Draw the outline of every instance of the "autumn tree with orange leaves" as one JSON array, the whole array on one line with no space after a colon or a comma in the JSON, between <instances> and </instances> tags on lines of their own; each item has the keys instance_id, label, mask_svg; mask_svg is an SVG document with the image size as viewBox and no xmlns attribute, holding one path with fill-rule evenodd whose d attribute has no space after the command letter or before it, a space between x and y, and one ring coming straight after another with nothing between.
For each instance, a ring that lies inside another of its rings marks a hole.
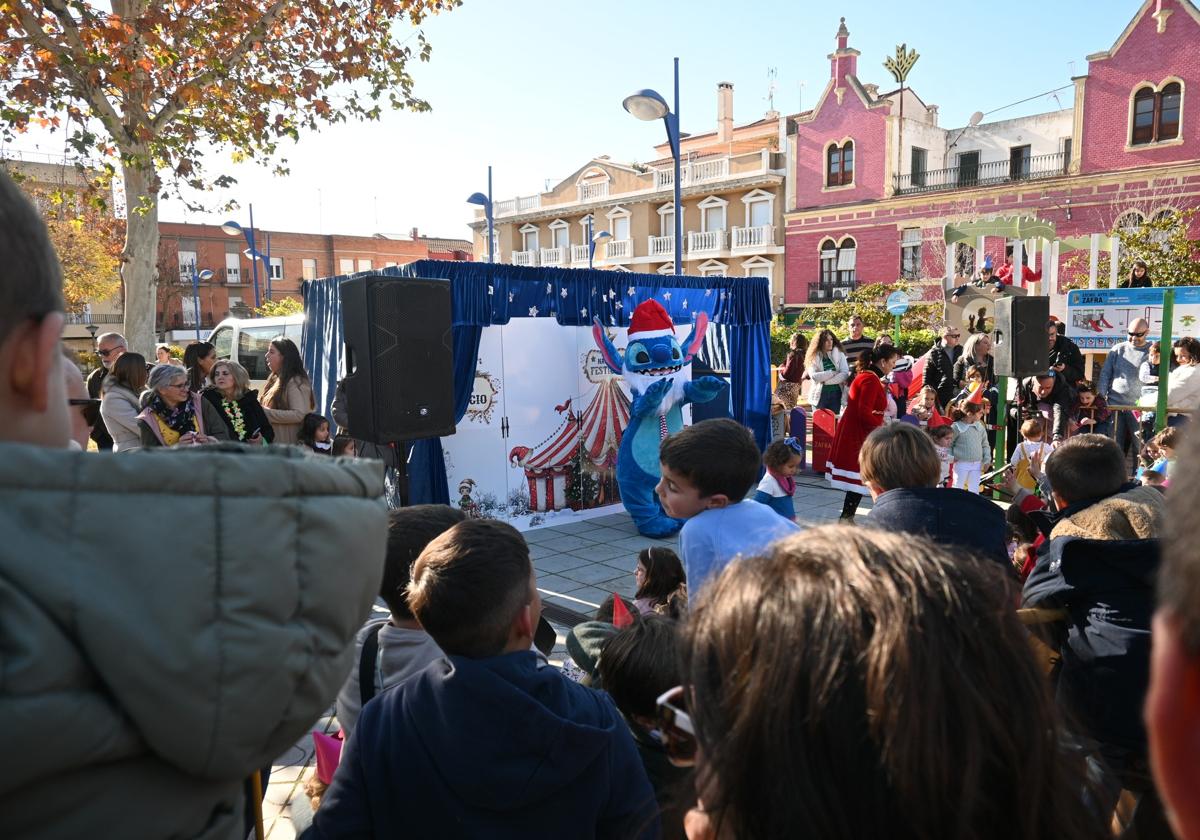
<instances>
[{"instance_id":1,"label":"autumn tree with orange leaves","mask_svg":"<svg viewBox=\"0 0 1200 840\"><path fill-rule=\"evenodd\" d=\"M148 354L154 345L158 204L162 196L230 186L231 177L206 171L202 157L215 146L233 150L235 157L273 162L278 172L286 172L286 161L277 157L279 142L326 123L377 119L385 107L425 111L430 105L415 97L407 63L415 57L427 61L431 48L419 31L412 46L406 39L427 15L458 6L461 0L299 0L267 2L260 0L112 0L108 10L86 0L0 0L0 130L8 139L34 126L66 131L75 155L100 157L123 182L128 216L121 268L125 289L125 333L133 348Z\"/></svg>"}]
</instances>

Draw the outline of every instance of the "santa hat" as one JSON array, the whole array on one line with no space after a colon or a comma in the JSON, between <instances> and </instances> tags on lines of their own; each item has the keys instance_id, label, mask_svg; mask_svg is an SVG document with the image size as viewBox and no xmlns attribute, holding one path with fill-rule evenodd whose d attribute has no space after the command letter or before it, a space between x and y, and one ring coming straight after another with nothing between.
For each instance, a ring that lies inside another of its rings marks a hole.
<instances>
[{"instance_id":1,"label":"santa hat","mask_svg":"<svg viewBox=\"0 0 1200 840\"><path fill-rule=\"evenodd\" d=\"M633 623L633 617L626 606L623 600L617 593L613 593L613 623L615 627L619 629L627 627Z\"/></svg>"},{"instance_id":2,"label":"santa hat","mask_svg":"<svg viewBox=\"0 0 1200 840\"><path fill-rule=\"evenodd\" d=\"M655 300L651 299L638 305L633 313L628 330L628 337L632 339L637 338L641 339L652 338L674 335L674 327L671 319L664 307Z\"/></svg>"}]
</instances>

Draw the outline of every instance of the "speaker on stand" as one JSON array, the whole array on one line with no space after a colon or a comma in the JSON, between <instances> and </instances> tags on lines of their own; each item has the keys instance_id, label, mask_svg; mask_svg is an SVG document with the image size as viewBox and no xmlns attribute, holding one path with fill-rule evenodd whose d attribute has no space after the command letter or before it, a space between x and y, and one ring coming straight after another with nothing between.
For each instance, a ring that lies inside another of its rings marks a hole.
<instances>
[{"instance_id":1,"label":"speaker on stand","mask_svg":"<svg viewBox=\"0 0 1200 840\"><path fill-rule=\"evenodd\" d=\"M1044 329L1049 317L1049 298L1045 296L1001 296L995 302L995 319L993 347L994 368L997 376L1022 377L1047 372L1049 359L1049 349Z\"/></svg>"},{"instance_id":2,"label":"speaker on stand","mask_svg":"<svg viewBox=\"0 0 1200 840\"><path fill-rule=\"evenodd\" d=\"M414 440L451 435L455 433L453 343L450 284L448 280L361 275L344 281L338 286L342 310L345 369L344 389L351 437L393 448L397 453L401 503L408 506L407 455Z\"/></svg>"}]
</instances>

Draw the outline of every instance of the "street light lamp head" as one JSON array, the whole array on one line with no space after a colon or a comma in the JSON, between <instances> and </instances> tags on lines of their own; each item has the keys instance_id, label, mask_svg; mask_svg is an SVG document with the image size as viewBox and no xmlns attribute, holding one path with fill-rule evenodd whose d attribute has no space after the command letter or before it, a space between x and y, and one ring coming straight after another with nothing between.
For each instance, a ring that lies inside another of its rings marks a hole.
<instances>
[{"instance_id":1,"label":"street light lamp head","mask_svg":"<svg viewBox=\"0 0 1200 840\"><path fill-rule=\"evenodd\" d=\"M203 281L207 281L212 279L215 273L211 270L205 269L198 272L198 278Z\"/></svg>"},{"instance_id":2,"label":"street light lamp head","mask_svg":"<svg viewBox=\"0 0 1200 840\"><path fill-rule=\"evenodd\" d=\"M480 206L486 208L490 203L487 196L480 192L475 192L467 198L466 202L471 204Z\"/></svg>"},{"instance_id":3,"label":"street light lamp head","mask_svg":"<svg viewBox=\"0 0 1200 840\"><path fill-rule=\"evenodd\" d=\"M612 234L608 231L600 231L595 233L592 239L593 242L598 243L607 238L611 238Z\"/></svg>"},{"instance_id":4,"label":"street light lamp head","mask_svg":"<svg viewBox=\"0 0 1200 840\"><path fill-rule=\"evenodd\" d=\"M237 236L243 234L243 229L241 225L234 221L228 221L221 225L221 230L228 235L233 236Z\"/></svg>"},{"instance_id":5,"label":"street light lamp head","mask_svg":"<svg viewBox=\"0 0 1200 840\"><path fill-rule=\"evenodd\" d=\"M655 91L650 89L642 89L624 99L622 105L626 111L640 120L649 121L665 118L671 110L663 97Z\"/></svg>"}]
</instances>

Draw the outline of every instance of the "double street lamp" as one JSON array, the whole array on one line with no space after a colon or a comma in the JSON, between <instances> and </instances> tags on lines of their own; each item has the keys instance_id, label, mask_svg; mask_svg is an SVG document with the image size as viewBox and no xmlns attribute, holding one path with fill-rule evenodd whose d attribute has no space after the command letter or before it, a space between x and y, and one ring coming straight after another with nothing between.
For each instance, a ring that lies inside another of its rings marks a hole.
<instances>
[{"instance_id":1,"label":"double street lamp","mask_svg":"<svg viewBox=\"0 0 1200 840\"><path fill-rule=\"evenodd\" d=\"M234 221L228 221L220 226L222 231L231 236L243 235L247 244L247 250L242 253L251 260L254 295L256 309L262 305L257 266L258 260L262 259L267 275L267 300L271 299L272 295L271 284L270 237L267 237L267 249L265 254L257 249L256 242L252 203L249 207L250 223L247 228Z\"/></svg>"},{"instance_id":2,"label":"double street lamp","mask_svg":"<svg viewBox=\"0 0 1200 840\"><path fill-rule=\"evenodd\" d=\"M682 275L682 225L679 108L679 60L677 56L674 60L674 111L669 107L665 99L656 91L649 89L640 90L625 98L622 103L625 110L637 118L644 121L663 120L674 162L673 184L674 188L674 271L676 276Z\"/></svg>"},{"instance_id":3,"label":"double street lamp","mask_svg":"<svg viewBox=\"0 0 1200 840\"><path fill-rule=\"evenodd\" d=\"M487 225L488 261L494 264L494 223L492 193L492 167L488 165L488 178L487 195L477 191L467 198L467 203L480 206L484 209Z\"/></svg>"},{"instance_id":4,"label":"double street lamp","mask_svg":"<svg viewBox=\"0 0 1200 840\"><path fill-rule=\"evenodd\" d=\"M588 223L587 227L588 247L588 265L589 269L593 269L594 255L598 245L601 241L607 238L611 238L612 234L607 231L601 231L593 233L593 217L590 213L587 218Z\"/></svg>"}]
</instances>

